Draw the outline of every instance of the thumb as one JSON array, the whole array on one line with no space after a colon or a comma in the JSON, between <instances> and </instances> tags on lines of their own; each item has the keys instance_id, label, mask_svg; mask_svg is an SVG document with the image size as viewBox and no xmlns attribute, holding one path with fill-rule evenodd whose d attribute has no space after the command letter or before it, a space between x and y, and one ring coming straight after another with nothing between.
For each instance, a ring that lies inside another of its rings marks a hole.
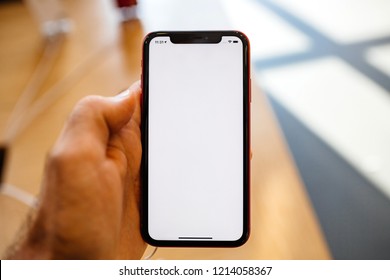
<instances>
[{"instance_id":1,"label":"thumb","mask_svg":"<svg viewBox=\"0 0 390 280\"><path fill-rule=\"evenodd\" d=\"M74 145L93 143L100 142L100 144L106 145L110 137L110 135L118 131L129 122L133 116L139 125L140 121L140 98L141 90L140 83L137 82L128 89L116 96L112 97L90 96L84 98L77 104L68 121L64 129L62 140Z\"/></svg>"},{"instance_id":2,"label":"thumb","mask_svg":"<svg viewBox=\"0 0 390 280\"><path fill-rule=\"evenodd\" d=\"M140 104L141 92L140 81L136 82L129 88L117 95L113 97L109 98L112 104L107 110L105 115L106 121L111 131L115 132L121 129L125 125L133 118L136 121L137 125L140 125Z\"/></svg>"}]
</instances>

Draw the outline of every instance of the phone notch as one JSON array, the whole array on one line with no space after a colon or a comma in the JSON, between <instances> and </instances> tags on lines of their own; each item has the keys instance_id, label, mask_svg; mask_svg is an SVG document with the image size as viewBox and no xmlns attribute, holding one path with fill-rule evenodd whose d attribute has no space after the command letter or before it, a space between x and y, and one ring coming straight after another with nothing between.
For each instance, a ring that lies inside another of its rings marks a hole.
<instances>
[{"instance_id":1,"label":"phone notch","mask_svg":"<svg viewBox=\"0 0 390 280\"><path fill-rule=\"evenodd\" d=\"M177 44L217 44L221 42L222 36L222 35L218 33L208 32L177 32L179 33L170 34L170 38L172 43Z\"/></svg>"}]
</instances>

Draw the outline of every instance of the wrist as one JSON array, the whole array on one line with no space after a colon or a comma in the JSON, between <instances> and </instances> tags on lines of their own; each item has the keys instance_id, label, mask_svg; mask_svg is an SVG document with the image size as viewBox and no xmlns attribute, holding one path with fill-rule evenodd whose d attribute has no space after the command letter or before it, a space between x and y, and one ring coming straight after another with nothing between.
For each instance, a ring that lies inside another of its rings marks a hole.
<instances>
[{"instance_id":1,"label":"wrist","mask_svg":"<svg viewBox=\"0 0 390 280\"><path fill-rule=\"evenodd\" d=\"M36 212L32 212L28 217L19 234L19 236L16 241L8 250L7 255L7 259L50 259L54 257L50 249L50 242L49 233L47 225L41 217Z\"/></svg>"}]
</instances>

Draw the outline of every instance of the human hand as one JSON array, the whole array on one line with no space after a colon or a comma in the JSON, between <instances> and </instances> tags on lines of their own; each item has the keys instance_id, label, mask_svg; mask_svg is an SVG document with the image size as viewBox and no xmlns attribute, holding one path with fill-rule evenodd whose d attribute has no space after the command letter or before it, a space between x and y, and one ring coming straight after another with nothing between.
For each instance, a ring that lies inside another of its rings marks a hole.
<instances>
[{"instance_id":1,"label":"human hand","mask_svg":"<svg viewBox=\"0 0 390 280\"><path fill-rule=\"evenodd\" d=\"M135 83L129 90L117 96L107 98L95 96L86 97L77 104L47 160L43 184L43 192L38 210L24 241L10 258L46 258L69 259L140 259L146 247L140 233L140 165L142 152L140 126L141 117L140 100L141 89L139 83Z\"/></svg>"}]
</instances>

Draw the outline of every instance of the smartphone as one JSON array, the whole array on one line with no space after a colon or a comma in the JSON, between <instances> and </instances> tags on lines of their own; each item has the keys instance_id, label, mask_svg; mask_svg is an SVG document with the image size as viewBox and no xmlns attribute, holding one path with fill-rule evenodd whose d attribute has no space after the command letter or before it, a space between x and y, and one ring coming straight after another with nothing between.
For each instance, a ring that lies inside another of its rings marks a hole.
<instances>
[{"instance_id":1,"label":"smartphone","mask_svg":"<svg viewBox=\"0 0 390 280\"><path fill-rule=\"evenodd\" d=\"M143 154L141 167L142 177L142 206L141 229L144 240L154 246L217 247L235 247L244 244L249 236L250 135L250 80L249 41L243 33L236 31L195 31L191 32L155 32L149 34L144 38L142 68L143 107L142 118L142 136Z\"/></svg>"}]
</instances>

